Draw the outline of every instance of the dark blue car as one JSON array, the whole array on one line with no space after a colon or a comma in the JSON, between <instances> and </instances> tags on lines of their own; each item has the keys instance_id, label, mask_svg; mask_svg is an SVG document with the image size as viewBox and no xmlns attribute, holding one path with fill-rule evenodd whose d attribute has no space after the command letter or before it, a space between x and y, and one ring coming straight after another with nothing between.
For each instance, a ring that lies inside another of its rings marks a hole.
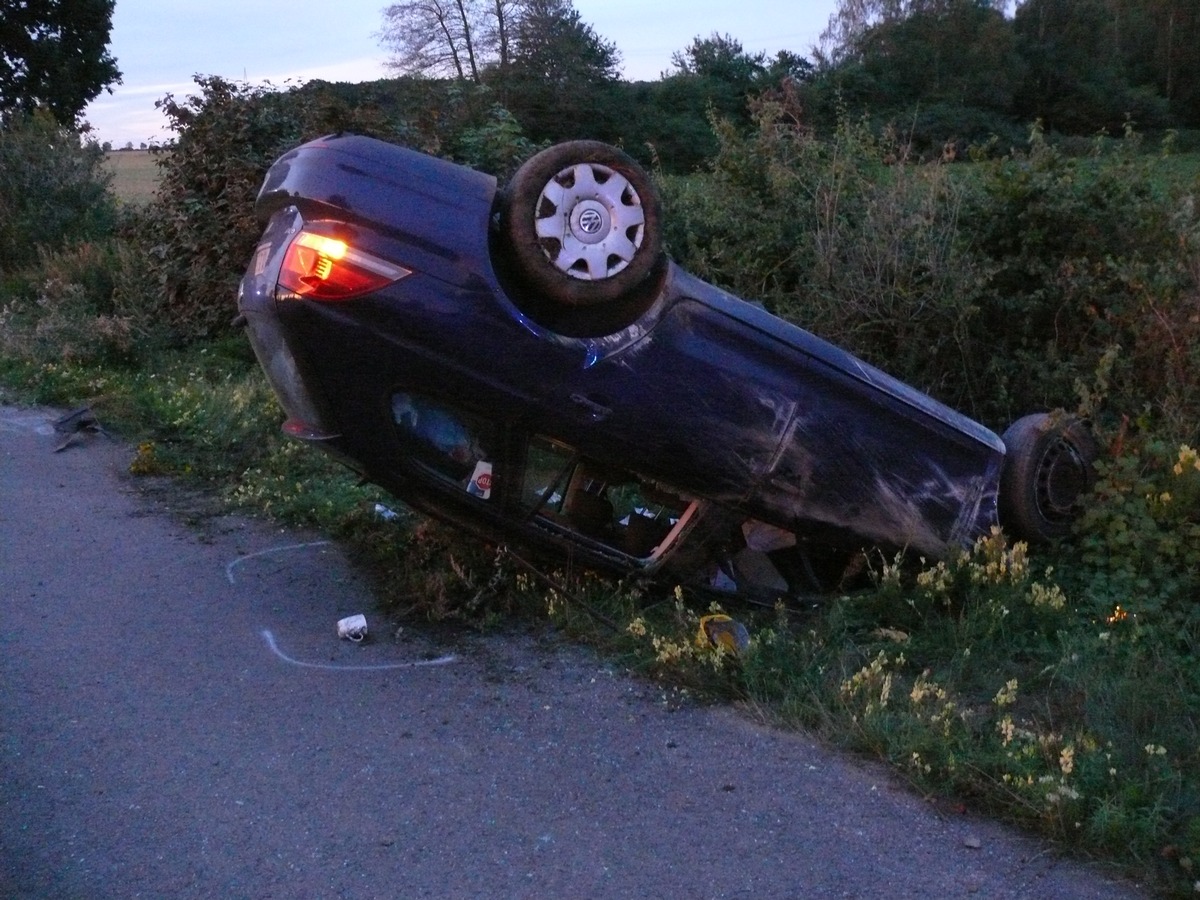
<instances>
[{"instance_id":1,"label":"dark blue car","mask_svg":"<svg viewBox=\"0 0 1200 900\"><path fill-rule=\"evenodd\" d=\"M600 567L668 574L671 578L760 594L803 592L835 577L861 548L908 549L934 558L970 544L1000 521L1023 539L1047 541L1067 533L1079 496L1088 488L1095 447L1081 423L1063 415L1028 415L1000 436L836 347L684 272L662 250L659 201L645 172L623 152L595 141L560 144L530 158L502 191L490 175L361 136L332 136L303 145L275 162L257 200L267 227L239 290L239 308L254 349L287 416L283 430L332 454L413 507L482 535Z\"/></svg>"}]
</instances>

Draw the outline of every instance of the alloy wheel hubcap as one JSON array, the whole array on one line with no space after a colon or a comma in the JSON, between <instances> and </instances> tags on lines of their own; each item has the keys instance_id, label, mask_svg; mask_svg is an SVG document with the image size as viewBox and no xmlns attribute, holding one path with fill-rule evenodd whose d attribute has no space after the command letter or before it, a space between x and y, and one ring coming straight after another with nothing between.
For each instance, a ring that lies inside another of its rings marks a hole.
<instances>
[{"instance_id":1,"label":"alloy wheel hubcap","mask_svg":"<svg viewBox=\"0 0 1200 900\"><path fill-rule=\"evenodd\" d=\"M534 228L543 252L554 267L566 275L575 279L597 281L612 277L626 268L638 253L645 236L645 215L640 197L630 181L618 170L596 163L579 163L561 170L542 189L534 219Z\"/></svg>"},{"instance_id":2,"label":"alloy wheel hubcap","mask_svg":"<svg viewBox=\"0 0 1200 900\"><path fill-rule=\"evenodd\" d=\"M574 237L584 244L595 244L605 240L611 228L611 218L606 207L594 200L584 200L574 207L570 215L570 228Z\"/></svg>"}]
</instances>

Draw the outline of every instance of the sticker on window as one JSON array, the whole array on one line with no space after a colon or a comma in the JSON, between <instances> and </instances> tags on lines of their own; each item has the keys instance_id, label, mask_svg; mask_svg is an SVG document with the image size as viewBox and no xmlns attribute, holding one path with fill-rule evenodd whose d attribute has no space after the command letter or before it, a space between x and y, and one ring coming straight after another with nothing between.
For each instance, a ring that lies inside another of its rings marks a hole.
<instances>
[{"instance_id":1,"label":"sticker on window","mask_svg":"<svg viewBox=\"0 0 1200 900\"><path fill-rule=\"evenodd\" d=\"M467 487L467 492L472 495L484 499L489 499L492 485L492 463L487 461L479 461L476 465Z\"/></svg>"}]
</instances>

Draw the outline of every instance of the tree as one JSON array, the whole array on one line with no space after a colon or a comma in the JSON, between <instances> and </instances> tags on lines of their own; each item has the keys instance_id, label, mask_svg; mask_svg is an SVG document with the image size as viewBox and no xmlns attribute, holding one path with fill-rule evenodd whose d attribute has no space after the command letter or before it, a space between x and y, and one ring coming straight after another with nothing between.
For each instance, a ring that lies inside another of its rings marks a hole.
<instances>
[{"instance_id":1,"label":"tree","mask_svg":"<svg viewBox=\"0 0 1200 900\"><path fill-rule=\"evenodd\" d=\"M887 105L931 104L935 103L973 107L1003 113L1009 110L1020 70L1011 27L997 10L974 0L946 0L931 10L918 10L899 21L881 23L868 29L859 39L864 66L879 87L881 98Z\"/></svg>"},{"instance_id":2,"label":"tree","mask_svg":"<svg viewBox=\"0 0 1200 900\"><path fill-rule=\"evenodd\" d=\"M844 0L828 28L816 78L802 91L807 113L816 121L831 124L846 110L867 111L880 122L890 122L903 130L914 150L941 152L952 144L956 153L962 145L989 140L993 134L1003 140L1014 134L1008 118L1024 69L1002 0Z\"/></svg>"},{"instance_id":3,"label":"tree","mask_svg":"<svg viewBox=\"0 0 1200 900\"><path fill-rule=\"evenodd\" d=\"M787 79L797 82L809 81L813 76L815 68L810 60L786 49L778 50L774 59L767 62L765 74L765 78L768 84L775 85Z\"/></svg>"},{"instance_id":4,"label":"tree","mask_svg":"<svg viewBox=\"0 0 1200 900\"><path fill-rule=\"evenodd\" d=\"M961 4L961 0L839 0L838 8L830 18L826 30L822 33L817 58L824 65L831 66L853 59L860 59L863 51L862 39L878 26L895 25L915 15L941 16ZM1004 14L1012 0L967 0L971 5L979 9Z\"/></svg>"},{"instance_id":5,"label":"tree","mask_svg":"<svg viewBox=\"0 0 1200 900\"><path fill-rule=\"evenodd\" d=\"M500 82L508 106L534 141L584 137L612 140L622 112L616 99L619 91L620 56L614 44L599 37L574 8L570 0L524 0L512 32L512 56L509 67Z\"/></svg>"},{"instance_id":6,"label":"tree","mask_svg":"<svg viewBox=\"0 0 1200 900\"><path fill-rule=\"evenodd\" d=\"M748 99L768 86L765 52L747 53L739 41L727 34L723 35L713 32L709 38L696 37L688 47L672 54L671 61L677 72L664 74L663 81L678 80L688 82L684 90L702 99L700 105L713 114L744 127L751 124ZM714 142L709 139L708 144L715 150Z\"/></svg>"},{"instance_id":7,"label":"tree","mask_svg":"<svg viewBox=\"0 0 1200 900\"><path fill-rule=\"evenodd\" d=\"M566 87L571 85L594 84L618 81L620 74L620 54L614 44L599 37L574 8L571 0L524 0L513 34L512 72L520 79L531 82L540 81L550 86Z\"/></svg>"},{"instance_id":8,"label":"tree","mask_svg":"<svg viewBox=\"0 0 1200 900\"><path fill-rule=\"evenodd\" d=\"M46 108L29 113L10 113L0 133L0 273L13 273L36 262L40 248L51 251L75 242L101 237L110 229L115 212L107 189L111 176L104 167L104 153L95 141L81 141L78 133L58 122Z\"/></svg>"},{"instance_id":9,"label":"tree","mask_svg":"<svg viewBox=\"0 0 1200 900\"><path fill-rule=\"evenodd\" d=\"M1026 0L1017 10L1014 25L1020 52L1028 67L1028 77L1018 97L1016 112L1026 120L1042 119L1047 127L1067 133L1093 133L1101 129L1118 132L1128 116L1142 128L1163 125L1166 105L1153 88L1138 91L1130 84L1126 65L1117 50L1122 40L1111 0Z\"/></svg>"},{"instance_id":10,"label":"tree","mask_svg":"<svg viewBox=\"0 0 1200 900\"><path fill-rule=\"evenodd\" d=\"M727 34L722 36L715 32L708 38L696 37L690 45L682 51L675 51L671 58L672 63L682 74L710 77L739 85L748 85L761 78L765 70L766 54L760 51L754 54L747 53L740 42Z\"/></svg>"},{"instance_id":11,"label":"tree","mask_svg":"<svg viewBox=\"0 0 1200 900\"><path fill-rule=\"evenodd\" d=\"M526 5L526 0L402 0L384 9L384 26L379 35L382 45L394 53L387 65L396 72L407 75L452 78L459 81L482 82L486 70L493 67L505 74L511 61L515 24Z\"/></svg>"},{"instance_id":12,"label":"tree","mask_svg":"<svg viewBox=\"0 0 1200 900\"><path fill-rule=\"evenodd\" d=\"M35 3L28 0L0 0L0 113L31 112L39 107L47 109L60 124L73 127L85 106L103 90L121 82L121 74L108 49L115 0L45 0Z\"/></svg>"},{"instance_id":13,"label":"tree","mask_svg":"<svg viewBox=\"0 0 1200 900\"><path fill-rule=\"evenodd\" d=\"M1106 0L1113 48L1117 57L1123 62L1129 83L1137 87L1151 88L1169 103L1171 111L1182 124L1200 125L1200 5L1193 0Z\"/></svg>"},{"instance_id":14,"label":"tree","mask_svg":"<svg viewBox=\"0 0 1200 900\"><path fill-rule=\"evenodd\" d=\"M494 51L496 63L502 77L506 74L511 61L512 47L512 34L515 23L523 5L522 0L488 0L488 14L485 18L482 38L488 48Z\"/></svg>"},{"instance_id":15,"label":"tree","mask_svg":"<svg viewBox=\"0 0 1200 900\"><path fill-rule=\"evenodd\" d=\"M394 55L387 63L388 67L402 74L421 76L446 77L478 83L480 79L480 53L487 50L479 44L486 7L482 0L403 0L386 8L384 12L385 25L380 35L382 45L392 50ZM505 5L497 1L497 9Z\"/></svg>"}]
</instances>

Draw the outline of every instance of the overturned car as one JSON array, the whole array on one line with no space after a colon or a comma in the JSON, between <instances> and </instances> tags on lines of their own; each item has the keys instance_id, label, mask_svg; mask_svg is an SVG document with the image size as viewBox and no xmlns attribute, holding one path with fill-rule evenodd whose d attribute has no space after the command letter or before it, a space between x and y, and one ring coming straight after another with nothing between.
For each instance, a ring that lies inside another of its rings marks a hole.
<instances>
[{"instance_id":1,"label":"overturned car","mask_svg":"<svg viewBox=\"0 0 1200 900\"><path fill-rule=\"evenodd\" d=\"M284 432L322 448L415 508L494 540L568 556L578 564L651 574L755 594L802 592L821 586L860 548L909 549L934 558L971 543L998 522L1028 541L1050 540L1067 532L1078 500L1089 484L1096 447L1081 423L1063 415L1035 414L1018 420L1002 437L827 342L686 273L663 253L658 198L646 173L622 151L588 140L557 145L530 158L502 191L489 175L377 140L342 134L312 141L286 154L270 169L257 201L266 228L239 289L240 319L286 415Z\"/></svg>"}]
</instances>

